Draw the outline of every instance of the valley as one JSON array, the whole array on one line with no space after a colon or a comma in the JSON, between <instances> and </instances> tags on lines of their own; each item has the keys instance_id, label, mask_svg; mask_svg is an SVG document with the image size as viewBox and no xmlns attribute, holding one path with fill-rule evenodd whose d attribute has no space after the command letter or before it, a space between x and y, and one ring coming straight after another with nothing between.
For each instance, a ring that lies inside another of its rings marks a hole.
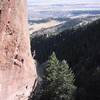
<instances>
[{"instance_id":1,"label":"valley","mask_svg":"<svg viewBox=\"0 0 100 100\"><path fill-rule=\"evenodd\" d=\"M100 100L100 47L100 5L98 4L66 4L68 5L62 4L45 5L40 4L42 5L35 5L34 8L31 4L29 11L29 26L31 42L31 51L33 55L33 58L37 61L38 65L37 69L40 76L40 77L42 84L35 97L36 99L37 100L56 100L55 97L59 100L71 100L73 99L62 99L64 98L68 95L66 91L70 90L73 91L72 87L76 87L76 90L75 90L73 95L70 95L74 98L73 100ZM46 90L45 89L45 88L50 90L48 93L48 91L41 93L42 89ZM68 82L72 85L64 85ZM56 90L59 94L55 94ZM64 95L64 97L60 98L60 96ZM50 85L49 89L47 85L50 84ZM54 93L53 96L52 98L52 93ZM65 69L65 65L67 66ZM45 77L47 78L45 81ZM62 83L62 79L64 79L63 81ZM41 97L38 99L36 98ZM34 9L31 8L33 7ZM66 77L64 76L67 75ZM71 76L72 78L69 77Z\"/></svg>"},{"instance_id":2,"label":"valley","mask_svg":"<svg viewBox=\"0 0 100 100\"><path fill-rule=\"evenodd\" d=\"M81 15L75 16L67 18L51 18L39 20L29 20L29 29L30 33L32 36L43 35L50 35L48 36L52 35L55 35L60 33L61 32L62 32L67 29L77 28L88 24L100 18L100 17L99 13L98 15L91 15L83 14Z\"/></svg>"}]
</instances>

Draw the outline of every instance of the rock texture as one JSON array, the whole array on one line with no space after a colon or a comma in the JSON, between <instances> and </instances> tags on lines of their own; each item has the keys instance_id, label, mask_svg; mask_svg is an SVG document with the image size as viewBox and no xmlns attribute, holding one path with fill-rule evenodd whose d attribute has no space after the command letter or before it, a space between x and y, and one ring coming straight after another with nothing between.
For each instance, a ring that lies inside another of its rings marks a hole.
<instances>
[{"instance_id":1,"label":"rock texture","mask_svg":"<svg viewBox=\"0 0 100 100\"><path fill-rule=\"evenodd\" d=\"M28 100L28 95L29 97L31 90L32 92L32 87L36 85L36 81L37 77L35 61L33 61L30 50L30 44L28 28L27 17L26 4L26 0L0 0L0 100Z\"/></svg>"}]
</instances>

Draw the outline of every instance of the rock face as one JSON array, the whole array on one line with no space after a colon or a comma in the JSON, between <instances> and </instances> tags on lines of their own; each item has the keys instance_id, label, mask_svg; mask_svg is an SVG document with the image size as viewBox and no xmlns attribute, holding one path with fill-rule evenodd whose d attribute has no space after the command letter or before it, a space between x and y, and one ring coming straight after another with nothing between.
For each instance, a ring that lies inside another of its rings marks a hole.
<instances>
[{"instance_id":1,"label":"rock face","mask_svg":"<svg viewBox=\"0 0 100 100\"><path fill-rule=\"evenodd\" d=\"M36 85L36 81L37 77L35 61L33 61L30 50L30 44L28 28L27 17L26 5L26 0L0 0L0 100L28 100L28 95L29 97L31 90L32 92L32 87Z\"/></svg>"}]
</instances>

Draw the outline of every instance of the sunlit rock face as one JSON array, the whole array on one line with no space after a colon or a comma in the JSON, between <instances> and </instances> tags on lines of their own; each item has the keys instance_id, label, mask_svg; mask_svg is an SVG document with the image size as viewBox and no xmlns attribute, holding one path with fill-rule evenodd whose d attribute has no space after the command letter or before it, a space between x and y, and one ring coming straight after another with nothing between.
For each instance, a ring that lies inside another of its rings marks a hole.
<instances>
[{"instance_id":1,"label":"sunlit rock face","mask_svg":"<svg viewBox=\"0 0 100 100\"><path fill-rule=\"evenodd\" d=\"M34 63L36 63L32 58L30 48L30 44L28 28L27 17L26 5L26 0L0 0L0 100L28 100L28 96L29 96L33 86L35 88L37 81L36 64Z\"/></svg>"}]
</instances>

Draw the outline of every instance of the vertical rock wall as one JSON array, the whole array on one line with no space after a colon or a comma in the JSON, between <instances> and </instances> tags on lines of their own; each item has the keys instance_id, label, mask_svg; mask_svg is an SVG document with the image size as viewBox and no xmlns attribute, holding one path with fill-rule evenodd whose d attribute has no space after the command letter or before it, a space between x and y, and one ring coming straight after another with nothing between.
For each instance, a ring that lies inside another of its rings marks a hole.
<instances>
[{"instance_id":1,"label":"vertical rock wall","mask_svg":"<svg viewBox=\"0 0 100 100\"><path fill-rule=\"evenodd\" d=\"M27 17L26 4L26 0L0 0L0 100L29 100L27 99L30 94L30 93L32 90L32 85L36 83L36 79L37 77L35 61L33 61L30 50L30 44L28 28Z\"/></svg>"}]
</instances>

